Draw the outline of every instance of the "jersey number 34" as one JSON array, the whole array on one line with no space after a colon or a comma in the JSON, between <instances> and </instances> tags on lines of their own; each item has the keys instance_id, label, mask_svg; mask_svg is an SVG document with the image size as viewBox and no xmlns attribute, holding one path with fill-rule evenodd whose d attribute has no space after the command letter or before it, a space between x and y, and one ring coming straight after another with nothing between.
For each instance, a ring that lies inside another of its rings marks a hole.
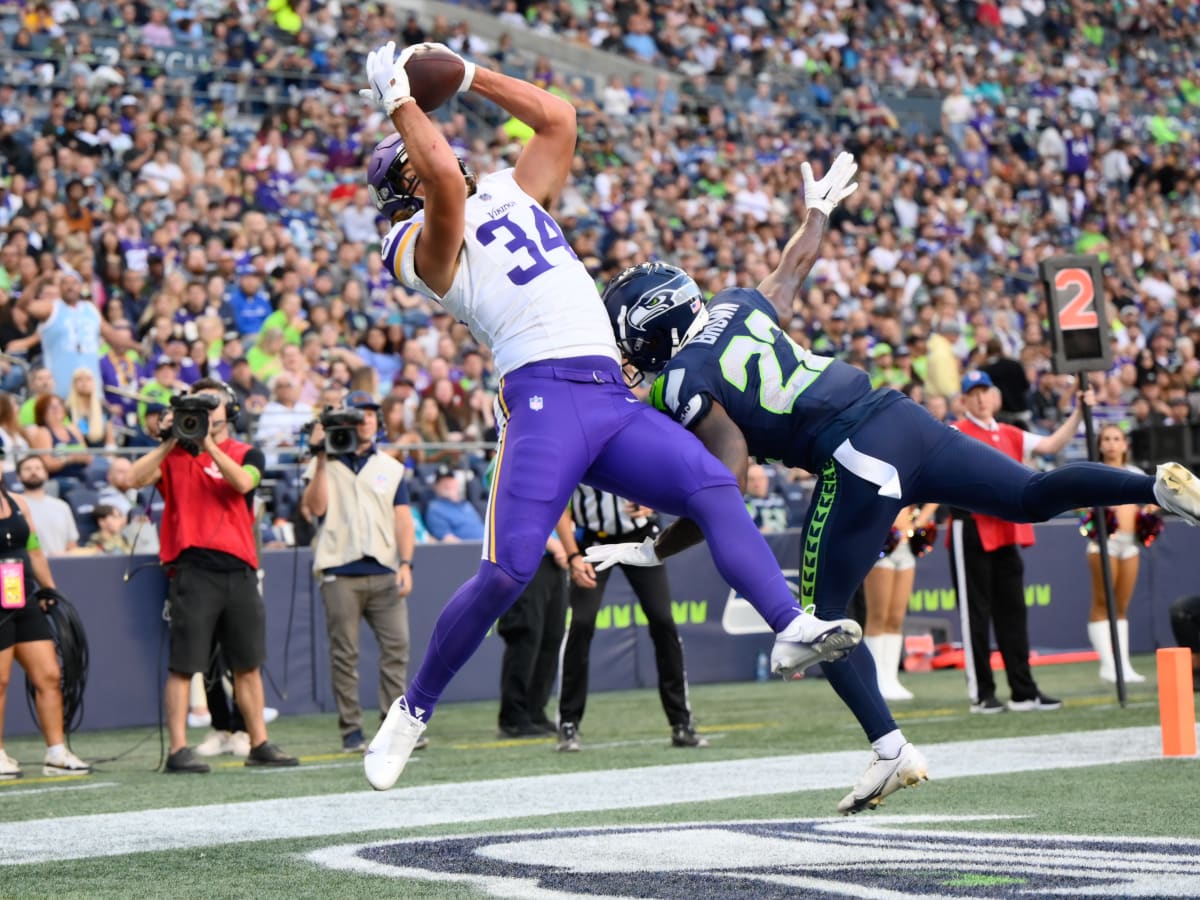
<instances>
[{"instance_id":1,"label":"jersey number 34","mask_svg":"<svg viewBox=\"0 0 1200 900\"><path fill-rule=\"evenodd\" d=\"M489 246L502 232L509 238L503 246L512 254L523 253L530 261L529 265L518 265L505 273L513 284L520 286L527 284L539 275L553 268L554 264L546 256L554 251L562 248L573 259L578 259L555 220L537 205L528 208L532 214L537 241L532 238L521 225L513 221L508 214L483 224L477 229L476 237L481 246Z\"/></svg>"},{"instance_id":2,"label":"jersey number 34","mask_svg":"<svg viewBox=\"0 0 1200 900\"><path fill-rule=\"evenodd\" d=\"M745 319L745 326L749 334L741 334L732 338L720 357L720 366L725 379L740 391L745 392L749 381L751 361L756 361L760 389L759 404L767 412L783 415L791 412L798 397L807 390L831 362L831 358L815 355L796 344L761 311L755 310ZM787 347L793 355L796 366L785 380L778 352Z\"/></svg>"}]
</instances>

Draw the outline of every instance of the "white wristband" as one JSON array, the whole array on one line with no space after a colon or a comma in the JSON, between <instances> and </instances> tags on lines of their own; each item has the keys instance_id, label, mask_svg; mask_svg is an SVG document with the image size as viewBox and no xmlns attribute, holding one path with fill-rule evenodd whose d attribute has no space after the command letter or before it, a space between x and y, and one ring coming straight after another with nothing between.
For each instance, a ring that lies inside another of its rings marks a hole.
<instances>
[{"instance_id":1,"label":"white wristband","mask_svg":"<svg viewBox=\"0 0 1200 900\"><path fill-rule=\"evenodd\" d=\"M415 98L410 95L406 95L397 99L389 104L387 110L389 116L393 114L403 106L410 102L415 102Z\"/></svg>"},{"instance_id":2,"label":"white wristband","mask_svg":"<svg viewBox=\"0 0 1200 900\"><path fill-rule=\"evenodd\" d=\"M475 63L464 60L464 73L462 81L457 90L458 93L464 93L470 90L475 75L476 67Z\"/></svg>"}]
</instances>

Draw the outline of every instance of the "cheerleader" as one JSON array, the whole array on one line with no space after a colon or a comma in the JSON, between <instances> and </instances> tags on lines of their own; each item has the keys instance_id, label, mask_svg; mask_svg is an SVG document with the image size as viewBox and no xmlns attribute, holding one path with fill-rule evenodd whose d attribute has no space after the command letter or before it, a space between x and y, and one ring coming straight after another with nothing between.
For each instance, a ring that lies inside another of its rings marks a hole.
<instances>
[{"instance_id":1,"label":"cheerleader","mask_svg":"<svg viewBox=\"0 0 1200 900\"><path fill-rule=\"evenodd\" d=\"M1109 508L1106 519L1110 528L1108 550L1117 618L1117 629L1125 682L1142 683L1146 679L1132 669L1129 659L1127 610L1138 578L1140 544L1149 545L1161 529L1161 517L1157 516L1155 507L1140 508L1136 503ZM1094 538L1088 541L1087 556L1092 585L1092 599L1088 627L1088 639L1100 658L1099 678L1107 682L1116 682L1116 675L1098 543ZM1136 472L1141 471L1128 463L1128 438L1117 425L1103 426L1098 435L1099 456L1102 463Z\"/></svg>"},{"instance_id":2,"label":"cheerleader","mask_svg":"<svg viewBox=\"0 0 1200 900\"><path fill-rule=\"evenodd\" d=\"M914 695L899 683L898 674L903 638L903 623L915 579L915 558L932 547L933 516L938 504L928 504L919 509L914 505L901 509L878 561L867 576L863 584L866 603L866 620L864 640L874 658L878 687L883 698L890 701L911 700Z\"/></svg>"}]
</instances>

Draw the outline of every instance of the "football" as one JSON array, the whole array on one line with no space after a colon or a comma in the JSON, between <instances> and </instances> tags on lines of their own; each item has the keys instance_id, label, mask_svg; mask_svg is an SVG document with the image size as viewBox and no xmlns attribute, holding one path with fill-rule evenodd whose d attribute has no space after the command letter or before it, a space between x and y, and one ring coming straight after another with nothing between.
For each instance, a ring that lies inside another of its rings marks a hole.
<instances>
[{"instance_id":1,"label":"football","mask_svg":"<svg viewBox=\"0 0 1200 900\"><path fill-rule=\"evenodd\" d=\"M451 51L441 47L423 47L417 48L406 62L405 69L408 75L412 96L419 107L426 112L435 110L455 95L465 74L465 67L461 59Z\"/></svg>"}]
</instances>

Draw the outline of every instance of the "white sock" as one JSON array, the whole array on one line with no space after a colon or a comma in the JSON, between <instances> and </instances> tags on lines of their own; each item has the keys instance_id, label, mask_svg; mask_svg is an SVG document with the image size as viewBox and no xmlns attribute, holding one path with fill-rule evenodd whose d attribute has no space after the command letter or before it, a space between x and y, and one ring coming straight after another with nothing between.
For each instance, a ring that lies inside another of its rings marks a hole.
<instances>
[{"instance_id":1,"label":"white sock","mask_svg":"<svg viewBox=\"0 0 1200 900\"><path fill-rule=\"evenodd\" d=\"M894 759L899 755L903 747L907 742L900 729L896 728L872 743L872 747L878 756L883 759Z\"/></svg>"},{"instance_id":2,"label":"white sock","mask_svg":"<svg viewBox=\"0 0 1200 900\"><path fill-rule=\"evenodd\" d=\"M47 751L46 756L49 758L61 757L66 752L65 744L47 745Z\"/></svg>"}]
</instances>

